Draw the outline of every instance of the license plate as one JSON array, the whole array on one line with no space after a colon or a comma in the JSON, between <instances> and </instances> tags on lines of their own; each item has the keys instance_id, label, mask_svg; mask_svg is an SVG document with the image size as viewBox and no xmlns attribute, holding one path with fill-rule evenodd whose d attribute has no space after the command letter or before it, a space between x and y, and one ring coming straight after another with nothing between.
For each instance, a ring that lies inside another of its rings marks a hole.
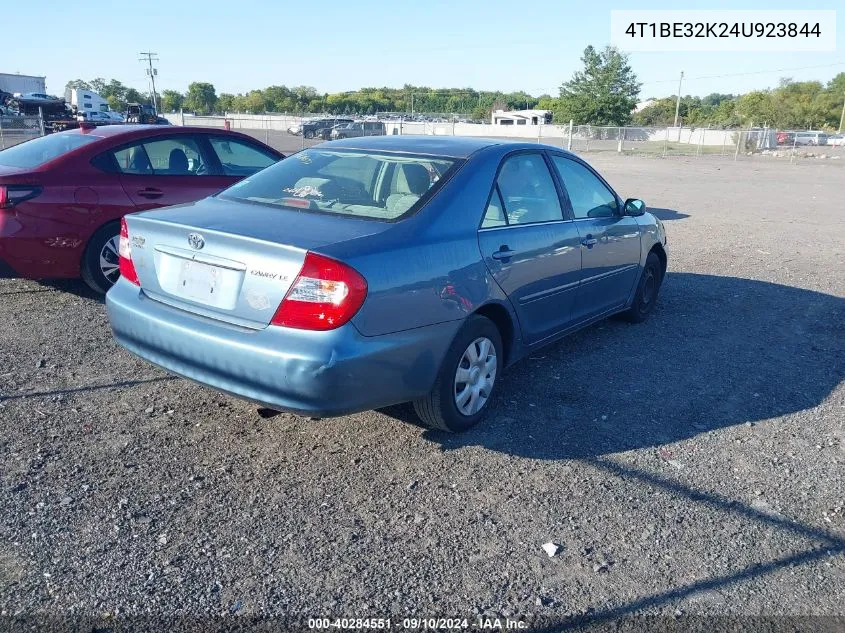
<instances>
[{"instance_id":1,"label":"license plate","mask_svg":"<svg viewBox=\"0 0 845 633\"><path fill-rule=\"evenodd\" d=\"M216 267L191 260L186 260L181 263L177 285L180 294L188 298L211 304L217 304L221 289L220 285L222 280L221 270Z\"/></svg>"}]
</instances>

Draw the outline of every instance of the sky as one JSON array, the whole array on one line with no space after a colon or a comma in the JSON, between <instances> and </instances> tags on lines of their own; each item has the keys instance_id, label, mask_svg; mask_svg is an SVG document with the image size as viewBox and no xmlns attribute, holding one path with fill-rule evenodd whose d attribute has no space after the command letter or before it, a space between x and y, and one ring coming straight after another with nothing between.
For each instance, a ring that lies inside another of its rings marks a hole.
<instances>
[{"instance_id":1,"label":"sky","mask_svg":"<svg viewBox=\"0 0 845 633\"><path fill-rule=\"evenodd\" d=\"M46 76L48 93L61 94L68 79L114 78L146 92L145 66L138 58L142 50L159 54L157 88L184 91L192 80L213 82L218 93L237 93L273 85L309 85L321 92L349 91L372 86L400 87L406 83L436 88L459 87L558 95L560 85L581 67L580 57L586 45L603 46L610 42L610 9L672 9L678 4L645 0L637 4L596 0L589 2L516 2L512 0L341 1L299 2L261 0L239 3L223 0L158 3L117 2L97 10L64 0L40 0L35 23L31 3L10 3L3 10L5 25L32 25L25 28L5 29L0 71ZM826 81L845 69L845 5L831 1L803 3L768 0L748 0L740 4L710 0L683 8L802 9L837 9L837 51L784 53L631 53L630 62L642 84L641 99L675 94L680 71L685 72L683 94L736 93L776 86L780 77Z\"/></svg>"}]
</instances>

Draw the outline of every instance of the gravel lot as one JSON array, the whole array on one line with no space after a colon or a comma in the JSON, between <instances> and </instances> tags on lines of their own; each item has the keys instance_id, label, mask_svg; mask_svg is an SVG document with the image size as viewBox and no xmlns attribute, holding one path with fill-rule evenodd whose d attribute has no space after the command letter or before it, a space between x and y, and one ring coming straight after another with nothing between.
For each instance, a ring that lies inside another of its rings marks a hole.
<instances>
[{"instance_id":1,"label":"gravel lot","mask_svg":"<svg viewBox=\"0 0 845 633\"><path fill-rule=\"evenodd\" d=\"M845 168L839 163L636 158L596 153L589 158L623 194L642 196L668 226L671 268L654 316L644 325L605 321L538 353L505 373L495 412L483 426L462 436L445 436L408 423L408 407L319 421L285 414L264 418L254 406L165 374L118 348L112 341L103 305L79 285L0 280L0 611L0 629L12 628L12 616L87 618L100 624L141 622L140 630L166 630L199 615L202 629L261 622L293 627L309 616L392 617L396 629L404 617L510 617L550 631L567 621L604 624L620 616L654 614L674 623L697 614L751 616L845 616L845 274ZM812 620L811 630L841 630L845 620ZM561 545L553 558L541 548L547 541Z\"/></svg>"}]
</instances>

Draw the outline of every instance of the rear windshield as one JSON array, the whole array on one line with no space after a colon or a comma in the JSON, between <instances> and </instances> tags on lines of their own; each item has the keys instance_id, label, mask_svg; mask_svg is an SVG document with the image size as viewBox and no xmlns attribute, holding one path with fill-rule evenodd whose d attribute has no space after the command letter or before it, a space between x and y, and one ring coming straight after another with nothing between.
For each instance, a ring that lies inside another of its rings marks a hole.
<instances>
[{"instance_id":1,"label":"rear windshield","mask_svg":"<svg viewBox=\"0 0 845 633\"><path fill-rule=\"evenodd\" d=\"M301 210L386 220L395 220L415 212L430 198L440 181L444 180L457 165L454 159L405 154L399 155L347 150L337 150L313 148L295 154L231 187L220 194L223 198L264 204Z\"/></svg>"},{"instance_id":2,"label":"rear windshield","mask_svg":"<svg viewBox=\"0 0 845 633\"><path fill-rule=\"evenodd\" d=\"M0 151L0 165L21 168L34 168L50 161L63 154L100 139L101 137L73 132L52 134L27 141Z\"/></svg>"}]
</instances>

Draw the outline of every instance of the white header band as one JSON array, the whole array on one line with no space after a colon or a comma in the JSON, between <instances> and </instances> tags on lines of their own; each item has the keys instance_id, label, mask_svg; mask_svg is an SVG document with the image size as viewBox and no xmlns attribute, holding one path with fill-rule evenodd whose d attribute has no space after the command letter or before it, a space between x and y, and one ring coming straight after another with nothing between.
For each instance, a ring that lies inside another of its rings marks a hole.
<instances>
[{"instance_id":1,"label":"white header band","mask_svg":"<svg viewBox=\"0 0 845 633\"><path fill-rule=\"evenodd\" d=\"M627 52L644 51L671 52L685 51L700 52L786 52L819 51L831 52L836 50L836 11L830 10L612 10L611 15L611 44Z\"/></svg>"}]
</instances>

